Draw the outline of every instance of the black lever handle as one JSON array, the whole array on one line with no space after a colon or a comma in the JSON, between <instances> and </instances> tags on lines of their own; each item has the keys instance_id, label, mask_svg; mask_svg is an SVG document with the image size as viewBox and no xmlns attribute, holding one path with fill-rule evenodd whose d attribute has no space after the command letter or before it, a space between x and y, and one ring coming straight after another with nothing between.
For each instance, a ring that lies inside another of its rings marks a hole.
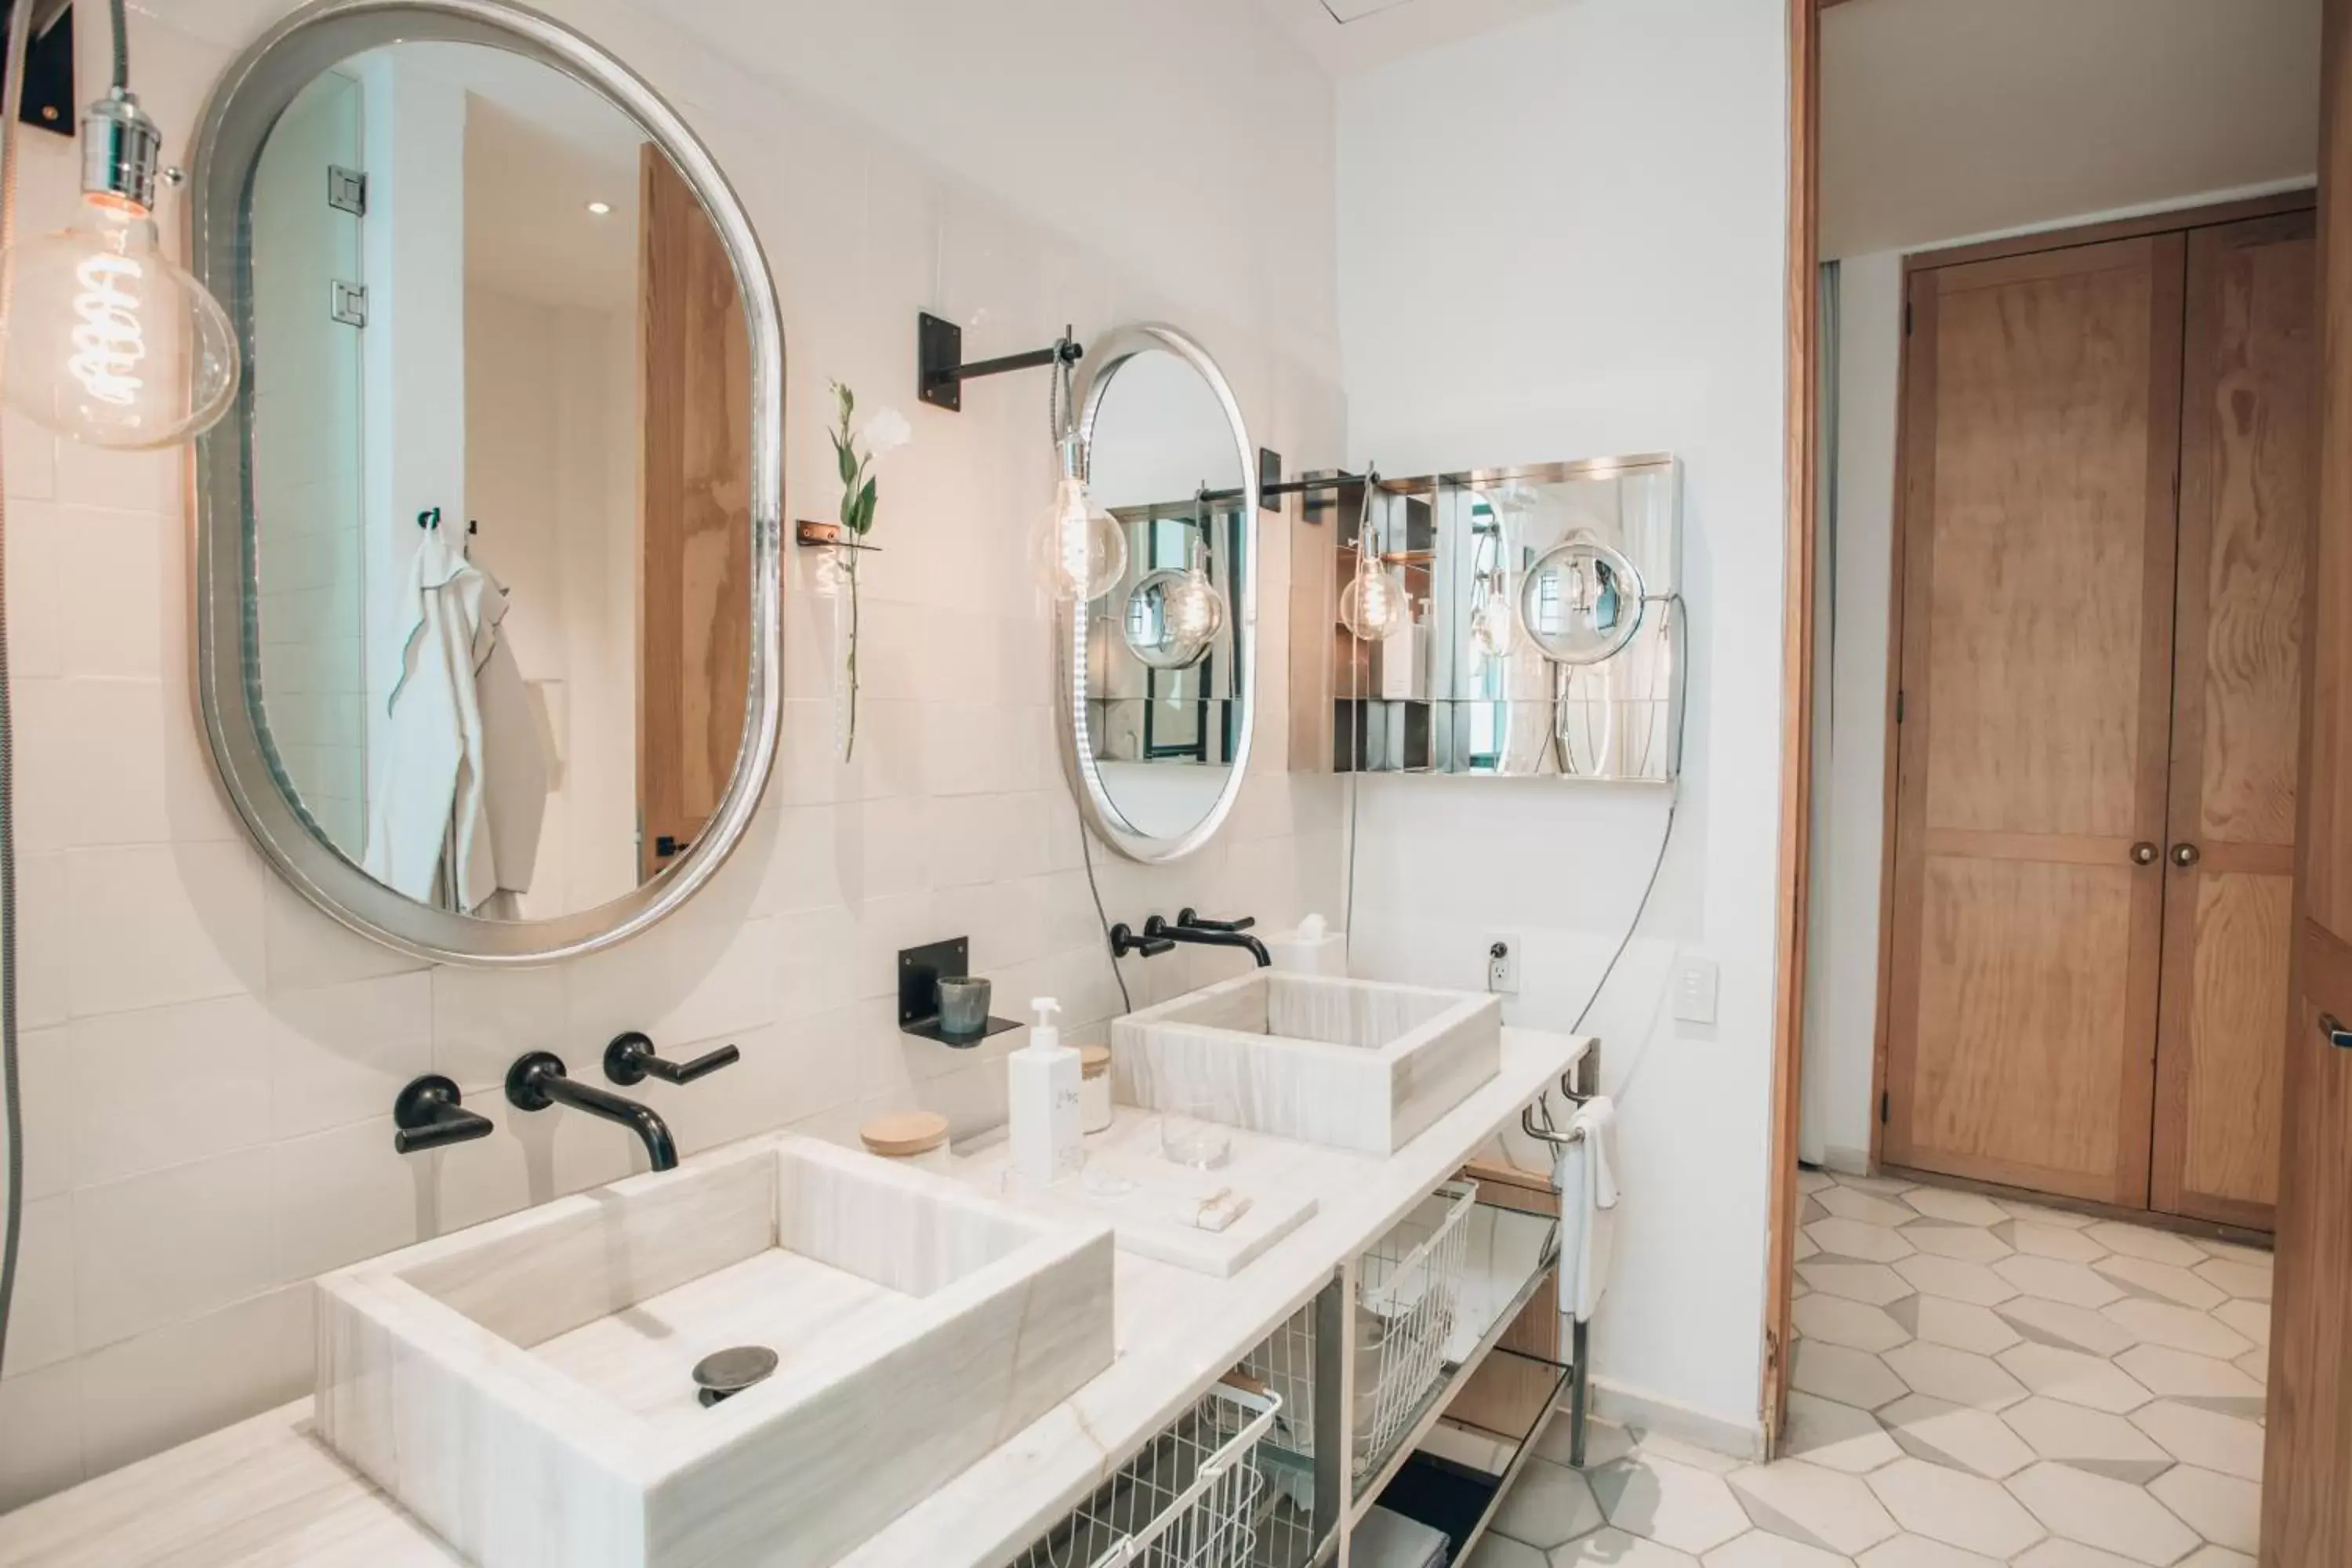
<instances>
[{"instance_id":1,"label":"black lever handle","mask_svg":"<svg viewBox=\"0 0 2352 1568\"><path fill-rule=\"evenodd\" d=\"M1109 935L1112 953L1115 958L1123 958L1132 952L1139 953L1148 958L1159 956L1173 950L1176 944L1171 939L1149 934L1138 936L1128 924L1122 922L1112 926Z\"/></svg>"},{"instance_id":2,"label":"black lever handle","mask_svg":"<svg viewBox=\"0 0 2352 1568\"><path fill-rule=\"evenodd\" d=\"M396 1152L404 1154L428 1151L487 1136L495 1129L490 1120L462 1109L460 1089L453 1080L439 1075L424 1075L408 1083L396 1098L394 1113L396 1130L394 1142Z\"/></svg>"},{"instance_id":3,"label":"black lever handle","mask_svg":"<svg viewBox=\"0 0 2352 1568\"><path fill-rule=\"evenodd\" d=\"M1223 932L1238 932L1252 929L1255 925L1255 918L1246 916L1234 921L1212 920L1200 917L1195 910L1186 906L1180 910L1176 925L1196 930Z\"/></svg>"},{"instance_id":4,"label":"black lever handle","mask_svg":"<svg viewBox=\"0 0 2352 1568\"><path fill-rule=\"evenodd\" d=\"M634 1031L616 1036L607 1046L604 1064L607 1077L617 1085L635 1085L650 1075L673 1084L687 1084L740 1060L740 1048L730 1044L684 1064L661 1058L649 1037Z\"/></svg>"},{"instance_id":5,"label":"black lever handle","mask_svg":"<svg viewBox=\"0 0 2352 1568\"><path fill-rule=\"evenodd\" d=\"M2332 1014L2323 1014L2317 1020L2319 1030L2331 1046L2340 1049L2352 1049L2352 1030L2347 1030L2342 1022Z\"/></svg>"}]
</instances>

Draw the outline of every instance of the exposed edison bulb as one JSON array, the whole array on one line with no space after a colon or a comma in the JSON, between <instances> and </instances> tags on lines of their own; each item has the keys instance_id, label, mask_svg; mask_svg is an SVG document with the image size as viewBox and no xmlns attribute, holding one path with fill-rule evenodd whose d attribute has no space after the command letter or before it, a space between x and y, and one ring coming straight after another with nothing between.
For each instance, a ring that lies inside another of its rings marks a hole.
<instances>
[{"instance_id":1,"label":"exposed edison bulb","mask_svg":"<svg viewBox=\"0 0 2352 1568\"><path fill-rule=\"evenodd\" d=\"M5 360L0 387L6 403L47 429L85 444L116 448L150 448L183 443L210 427L226 410L235 394L239 362L235 335L224 309L194 277L163 255L152 213L158 135L130 93L118 88L84 117L85 189L68 227L19 243L0 258L7 280Z\"/></svg>"},{"instance_id":2,"label":"exposed edison bulb","mask_svg":"<svg viewBox=\"0 0 2352 1568\"><path fill-rule=\"evenodd\" d=\"M1368 554L1360 561L1358 571L1341 595L1339 611L1341 621L1355 637L1369 641L1382 641L1411 622L1412 613L1409 595L1400 574L1380 563L1374 555Z\"/></svg>"},{"instance_id":3,"label":"exposed edison bulb","mask_svg":"<svg viewBox=\"0 0 2352 1568\"><path fill-rule=\"evenodd\" d=\"M1514 638L1515 624L1509 599L1498 579L1488 579L1470 618L1469 631L1472 643L1488 659L1501 659L1508 654Z\"/></svg>"},{"instance_id":4,"label":"exposed edison bulb","mask_svg":"<svg viewBox=\"0 0 2352 1568\"><path fill-rule=\"evenodd\" d=\"M1226 619L1225 600L1202 568L1196 564L1188 569L1166 595L1163 610L1171 635L1191 644L1204 645L1212 641L1223 631Z\"/></svg>"},{"instance_id":5,"label":"exposed edison bulb","mask_svg":"<svg viewBox=\"0 0 2352 1568\"><path fill-rule=\"evenodd\" d=\"M1114 518L1093 499L1081 479L1066 474L1058 482L1054 501L1041 520L1032 540L1032 557L1042 590L1053 600L1088 602L1109 592L1123 576L1129 559L1124 533Z\"/></svg>"}]
</instances>

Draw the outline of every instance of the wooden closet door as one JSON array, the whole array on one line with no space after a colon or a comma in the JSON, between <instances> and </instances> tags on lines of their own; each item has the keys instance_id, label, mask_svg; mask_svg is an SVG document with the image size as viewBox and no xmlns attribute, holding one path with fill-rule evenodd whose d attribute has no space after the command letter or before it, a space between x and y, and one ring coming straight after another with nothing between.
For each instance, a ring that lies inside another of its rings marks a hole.
<instances>
[{"instance_id":1,"label":"wooden closet door","mask_svg":"<svg viewBox=\"0 0 2352 1568\"><path fill-rule=\"evenodd\" d=\"M2286 1026L2305 564L2317 479L2315 218L2306 212L2192 231L2189 242L2172 747L2163 973L2151 1198L2154 1208L2268 1230L2276 1196Z\"/></svg>"},{"instance_id":2,"label":"wooden closet door","mask_svg":"<svg viewBox=\"0 0 2352 1568\"><path fill-rule=\"evenodd\" d=\"M1912 277L1905 410L1905 590L1885 1157L1896 1164L2134 1206L2147 1201L2164 870L2151 852L2165 826L2184 245L2177 233L1922 271Z\"/></svg>"}]
</instances>

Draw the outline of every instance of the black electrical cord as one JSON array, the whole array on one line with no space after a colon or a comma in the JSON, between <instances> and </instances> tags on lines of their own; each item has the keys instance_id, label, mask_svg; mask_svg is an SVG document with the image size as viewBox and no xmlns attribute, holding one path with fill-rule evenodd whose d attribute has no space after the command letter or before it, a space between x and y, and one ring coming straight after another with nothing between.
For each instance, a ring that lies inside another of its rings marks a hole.
<instances>
[{"instance_id":1,"label":"black electrical cord","mask_svg":"<svg viewBox=\"0 0 2352 1568\"><path fill-rule=\"evenodd\" d=\"M119 90L127 90L129 84L129 63L125 11L125 0L110 0L110 8L112 35L112 87Z\"/></svg>"},{"instance_id":2,"label":"black electrical cord","mask_svg":"<svg viewBox=\"0 0 2352 1568\"><path fill-rule=\"evenodd\" d=\"M1130 996L1117 956L1111 953L1110 926L1097 882L1091 855L1091 836L1081 815L1077 826L1085 870L1102 936L1102 950L1107 954L1122 998L1122 1013L1133 1012Z\"/></svg>"},{"instance_id":3,"label":"black electrical cord","mask_svg":"<svg viewBox=\"0 0 2352 1568\"><path fill-rule=\"evenodd\" d=\"M18 913L14 833L13 717L5 616L5 482L0 480L0 1097L7 1151L5 1221L0 1221L0 1368L5 1368L6 1338L13 1305L24 1205L23 1121L18 1057L16 963ZM18 114L29 36L30 4L12 7L4 60L0 60L0 253L5 253L14 242ZM122 74L121 0L115 0L118 75ZM5 318L7 300L0 294L0 318Z\"/></svg>"}]
</instances>

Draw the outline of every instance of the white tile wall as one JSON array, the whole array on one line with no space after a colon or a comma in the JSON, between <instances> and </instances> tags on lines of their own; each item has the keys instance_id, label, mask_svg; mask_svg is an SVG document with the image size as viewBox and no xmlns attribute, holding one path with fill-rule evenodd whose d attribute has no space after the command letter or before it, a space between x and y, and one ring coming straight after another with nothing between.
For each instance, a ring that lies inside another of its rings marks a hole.
<instances>
[{"instance_id":1,"label":"white tile wall","mask_svg":"<svg viewBox=\"0 0 2352 1568\"><path fill-rule=\"evenodd\" d=\"M559 1113L509 1113L496 1089L514 1055L551 1047L589 1071L612 1033L640 1026L679 1052L732 1040L745 1059L721 1079L684 1089L646 1086L688 1151L787 1123L844 1139L874 1110L929 1104L968 1127L1001 1118L1001 1056L1018 1034L964 1055L898 1035L891 995L897 947L966 931L1005 1012L1051 992L1083 1033L1118 1009L1052 742L1046 641L1023 564L1026 523L1050 489L1042 380L1018 377L973 387L959 417L919 408L911 395L914 314L927 307L963 321L973 354L1005 352L1149 313L1185 323L1219 354L1261 438L1297 468L1336 461L1342 432L1333 297L1330 88L1252 3L1107 9L1087 0L980 8L929 0L657 5L647 0L569 0L548 7L635 63L709 141L760 227L782 298L788 344L788 512L825 516L824 384L836 377L910 416L917 443L887 465L864 623L865 693L856 760L835 753L831 626L802 560L788 561L785 749L752 832L718 881L674 921L615 953L528 973L431 968L351 936L276 881L216 796L190 711L180 461L64 447L5 419L9 613L16 678L22 1000L29 1210L19 1306L0 1381L0 1509L300 1394L309 1381L310 1274L628 1172L642 1157L620 1131ZM1165 870L1100 865L1114 920L1192 903L1283 923L1338 898L1338 794L1281 772L1286 545L1269 521L1262 595L1266 679L1260 755L1229 832L1195 859ZM184 0L132 12L134 80L178 152L211 80L281 0ZM407 1076L450 1073L501 1127L493 1138L412 1160L392 1152L389 1103ZM63 144L25 144L21 223L58 222L74 178ZM1139 1004L1232 970L1234 956L1189 951L1129 970ZM1063 89L1052 99L1005 93L1050 59ZM83 28L87 96L103 35Z\"/></svg>"}]
</instances>

